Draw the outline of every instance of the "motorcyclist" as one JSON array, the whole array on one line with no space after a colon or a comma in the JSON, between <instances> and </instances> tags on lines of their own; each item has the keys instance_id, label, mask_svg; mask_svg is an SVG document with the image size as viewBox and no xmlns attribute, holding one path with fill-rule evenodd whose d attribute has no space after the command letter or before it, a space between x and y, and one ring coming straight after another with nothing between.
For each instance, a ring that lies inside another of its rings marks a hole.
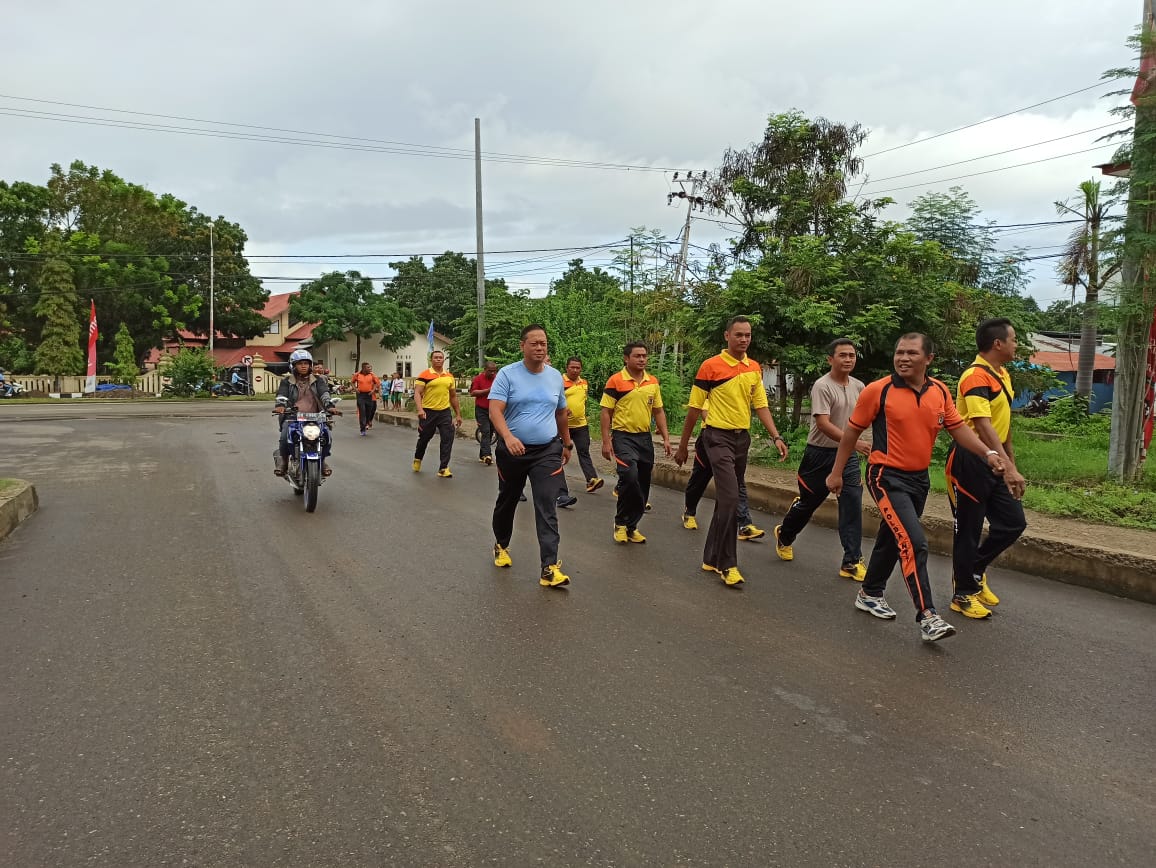
<instances>
[{"instance_id":1,"label":"motorcyclist","mask_svg":"<svg viewBox=\"0 0 1156 868\"><path fill-rule=\"evenodd\" d=\"M324 411L333 415L342 415L330 394L327 380L313 372L313 358L307 350L297 348L290 356L290 372L282 380L277 392L274 412L279 415L280 434L278 451L275 455L275 475L284 476L287 470L288 459L292 452L289 436L289 427L284 424L286 412L314 413ZM331 450L331 438L327 437L323 445L322 460L322 476L329 477L332 472L327 460Z\"/></svg>"}]
</instances>

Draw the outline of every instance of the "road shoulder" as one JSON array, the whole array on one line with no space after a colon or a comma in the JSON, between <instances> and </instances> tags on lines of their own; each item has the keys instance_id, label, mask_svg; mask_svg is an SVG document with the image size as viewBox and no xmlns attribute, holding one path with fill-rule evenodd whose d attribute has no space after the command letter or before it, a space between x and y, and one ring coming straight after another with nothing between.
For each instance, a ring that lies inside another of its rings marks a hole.
<instances>
[{"instance_id":1,"label":"road shoulder","mask_svg":"<svg viewBox=\"0 0 1156 868\"><path fill-rule=\"evenodd\" d=\"M0 540L6 538L18 525L37 511L39 503L35 486L25 480L0 480Z\"/></svg>"}]
</instances>

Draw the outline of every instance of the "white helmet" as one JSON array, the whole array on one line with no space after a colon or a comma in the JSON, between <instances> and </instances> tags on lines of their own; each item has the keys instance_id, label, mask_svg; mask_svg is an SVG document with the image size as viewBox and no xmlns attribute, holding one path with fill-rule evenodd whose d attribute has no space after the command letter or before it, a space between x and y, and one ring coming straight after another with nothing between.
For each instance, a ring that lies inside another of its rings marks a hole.
<instances>
[{"instance_id":1,"label":"white helmet","mask_svg":"<svg viewBox=\"0 0 1156 868\"><path fill-rule=\"evenodd\" d=\"M296 349L291 354L289 358L289 362L291 366L296 365L297 362L306 361L313 365L313 359L309 351L305 349Z\"/></svg>"}]
</instances>

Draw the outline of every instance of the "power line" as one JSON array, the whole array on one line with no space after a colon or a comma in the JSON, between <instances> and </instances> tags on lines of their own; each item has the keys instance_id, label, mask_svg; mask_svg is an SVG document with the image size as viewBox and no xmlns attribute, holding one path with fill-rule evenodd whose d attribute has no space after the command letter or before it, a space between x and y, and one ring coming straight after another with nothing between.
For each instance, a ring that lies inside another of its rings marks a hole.
<instances>
[{"instance_id":1,"label":"power line","mask_svg":"<svg viewBox=\"0 0 1156 868\"><path fill-rule=\"evenodd\" d=\"M1086 130L1005 150L954 162L877 179L864 181L865 185L876 184L892 180L983 160L1032 148L1083 135L1112 127L1118 126L1118 122L1111 122L1106 124Z\"/></svg>"},{"instance_id":2,"label":"power line","mask_svg":"<svg viewBox=\"0 0 1156 868\"><path fill-rule=\"evenodd\" d=\"M200 128L114 118L0 107L0 114L11 117L123 129L168 133L182 135L364 152L463 160L473 160L473 155L440 146L389 144L387 140L378 140L332 135L324 139L305 139L254 132L236 132L222 129ZM487 162L555 167L626 171L673 171L671 167L619 163L492 152L482 157ZM231 126L250 127L254 125L227 124ZM275 131L281 128L254 128ZM175 116L153 115L161 118ZM377 141L381 144L364 144ZM307 133L305 135L328 135Z\"/></svg>"},{"instance_id":3,"label":"power line","mask_svg":"<svg viewBox=\"0 0 1156 868\"><path fill-rule=\"evenodd\" d=\"M1065 99L1071 96L1103 86L1103 82L1097 82L1086 87L992 117L909 142L864 155L863 159L868 159L872 157L902 149L976 127L1045 105Z\"/></svg>"},{"instance_id":4,"label":"power line","mask_svg":"<svg viewBox=\"0 0 1156 868\"><path fill-rule=\"evenodd\" d=\"M995 173L1021 168L1054 160L1096 151L1100 151L1107 147L1116 147L1109 144L1039 159L1009 166L917 184L903 186L880 191L873 191L871 195L877 195L917 188L924 188L954 181Z\"/></svg>"}]
</instances>

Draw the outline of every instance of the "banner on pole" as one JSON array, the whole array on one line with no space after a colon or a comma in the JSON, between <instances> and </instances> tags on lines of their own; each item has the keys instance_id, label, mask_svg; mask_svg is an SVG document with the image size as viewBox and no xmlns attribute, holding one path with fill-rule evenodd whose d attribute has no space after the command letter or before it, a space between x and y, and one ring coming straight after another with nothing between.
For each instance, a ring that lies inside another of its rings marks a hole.
<instances>
[{"instance_id":1,"label":"banner on pole","mask_svg":"<svg viewBox=\"0 0 1156 868\"><path fill-rule=\"evenodd\" d=\"M84 392L89 395L96 392L96 348L98 336L98 330L94 300L90 300L90 320L88 334L87 377Z\"/></svg>"},{"instance_id":2,"label":"banner on pole","mask_svg":"<svg viewBox=\"0 0 1156 868\"><path fill-rule=\"evenodd\" d=\"M1145 459L1153 437L1154 425L1154 415L1156 415L1156 314L1155 312L1148 336L1145 377L1145 388L1143 404L1143 422L1141 432L1141 462Z\"/></svg>"}]
</instances>

